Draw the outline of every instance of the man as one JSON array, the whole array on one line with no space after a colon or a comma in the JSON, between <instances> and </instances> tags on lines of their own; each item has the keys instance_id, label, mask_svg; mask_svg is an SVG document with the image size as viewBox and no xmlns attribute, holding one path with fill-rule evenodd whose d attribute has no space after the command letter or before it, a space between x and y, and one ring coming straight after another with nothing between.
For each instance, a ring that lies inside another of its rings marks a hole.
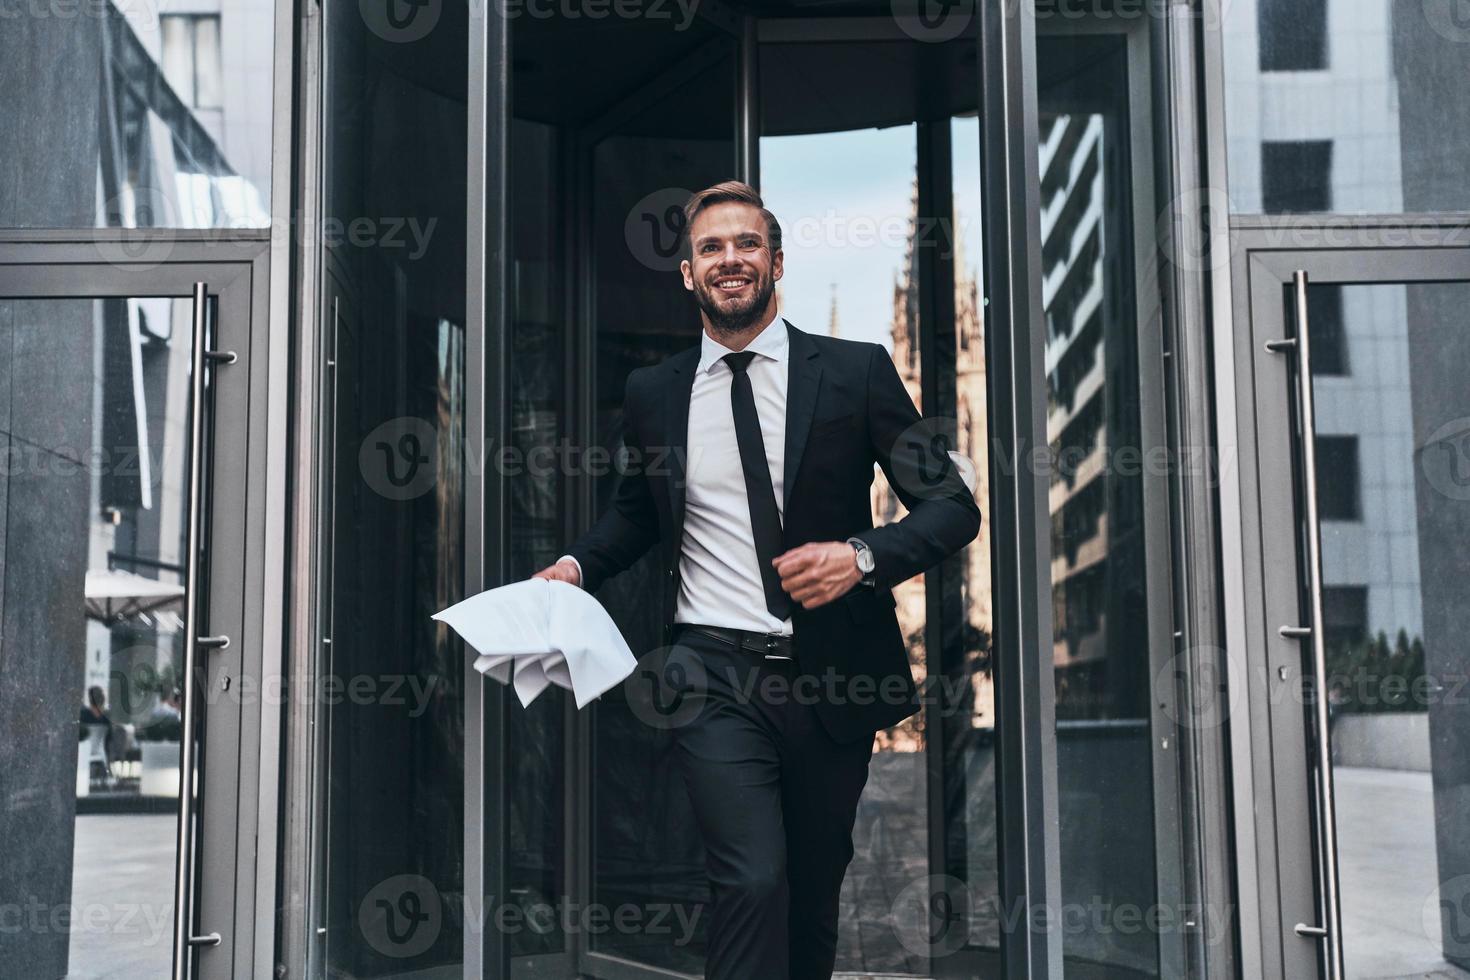
<instances>
[{"instance_id":1,"label":"man","mask_svg":"<svg viewBox=\"0 0 1470 980\"><path fill-rule=\"evenodd\" d=\"M679 763L706 846L712 897L706 964L709 980L810 980L830 977L834 967L840 885L853 852L851 832L876 732L916 711L915 691L889 588L938 563L974 539L979 529L979 510L945 450L935 451L885 349L876 345L808 335L777 318L774 286L784 273L780 226L753 187L729 181L696 193L686 206L683 281L701 309L701 345L628 376L624 406L625 442L638 465L625 475L607 512L562 560L536 574L593 590L659 544L667 569L662 598L670 656L698 659L698 713L673 729ZM876 461L910 512L896 523L873 529L869 493Z\"/></svg>"}]
</instances>

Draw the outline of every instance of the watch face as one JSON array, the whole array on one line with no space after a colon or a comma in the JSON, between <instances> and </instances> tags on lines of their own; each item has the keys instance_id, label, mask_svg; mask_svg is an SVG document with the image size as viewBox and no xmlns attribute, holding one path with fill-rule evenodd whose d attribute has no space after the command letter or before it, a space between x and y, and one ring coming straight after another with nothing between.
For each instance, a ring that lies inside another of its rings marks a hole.
<instances>
[{"instance_id":1,"label":"watch face","mask_svg":"<svg viewBox=\"0 0 1470 980\"><path fill-rule=\"evenodd\" d=\"M857 549L857 564L859 569L862 573L867 574L873 571L875 564L871 551L867 549Z\"/></svg>"}]
</instances>

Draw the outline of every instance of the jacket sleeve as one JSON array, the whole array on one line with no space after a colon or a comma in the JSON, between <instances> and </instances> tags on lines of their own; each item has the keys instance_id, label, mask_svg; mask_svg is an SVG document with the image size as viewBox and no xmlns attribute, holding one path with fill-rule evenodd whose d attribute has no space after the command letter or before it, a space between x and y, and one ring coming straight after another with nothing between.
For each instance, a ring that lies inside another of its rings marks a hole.
<instances>
[{"instance_id":1,"label":"jacket sleeve","mask_svg":"<svg viewBox=\"0 0 1470 980\"><path fill-rule=\"evenodd\" d=\"M657 542L659 535L657 512L645 468L649 462L647 448L636 436L639 406L634 394L636 372L629 376L625 389L622 444L625 450L618 455L627 465L620 465L618 480L610 506L594 524L567 552L581 567L583 589L594 593L605 580L633 565Z\"/></svg>"},{"instance_id":2,"label":"jacket sleeve","mask_svg":"<svg viewBox=\"0 0 1470 980\"><path fill-rule=\"evenodd\" d=\"M868 429L872 451L887 480L909 512L900 520L856 535L872 550L875 561L874 581L882 587L890 587L932 567L964 547L979 535L980 510L949 453L954 447L948 430L935 420L923 422L884 347L873 345L869 362L867 395Z\"/></svg>"}]
</instances>

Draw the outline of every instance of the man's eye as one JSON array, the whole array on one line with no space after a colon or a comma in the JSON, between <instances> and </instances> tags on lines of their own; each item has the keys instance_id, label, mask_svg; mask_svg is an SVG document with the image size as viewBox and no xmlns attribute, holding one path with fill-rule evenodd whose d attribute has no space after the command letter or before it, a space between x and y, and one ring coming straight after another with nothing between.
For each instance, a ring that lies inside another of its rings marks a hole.
<instances>
[{"instance_id":1,"label":"man's eye","mask_svg":"<svg viewBox=\"0 0 1470 980\"><path fill-rule=\"evenodd\" d=\"M739 243L739 247L747 251L759 248L760 242L755 239L744 239Z\"/></svg>"},{"instance_id":2,"label":"man's eye","mask_svg":"<svg viewBox=\"0 0 1470 980\"><path fill-rule=\"evenodd\" d=\"M709 253L716 250L715 245L707 243L701 247L701 251L705 253Z\"/></svg>"}]
</instances>

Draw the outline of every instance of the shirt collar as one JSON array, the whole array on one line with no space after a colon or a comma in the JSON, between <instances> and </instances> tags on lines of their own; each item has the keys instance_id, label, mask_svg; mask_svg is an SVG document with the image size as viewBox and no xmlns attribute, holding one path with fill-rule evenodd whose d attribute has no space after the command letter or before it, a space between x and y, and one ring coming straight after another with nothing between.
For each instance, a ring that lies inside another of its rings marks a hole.
<instances>
[{"instance_id":1,"label":"shirt collar","mask_svg":"<svg viewBox=\"0 0 1470 980\"><path fill-rule=\"evenodd\" d=\"M789 351L789 339L788 326L784 319L777 317L743 349L761 357L768 358L782 365L786 362ZM722 359L733 351L712 338L707 331L701 331L701 353L697 373L707 373L722 363Z\"/></svg>"}]
</instances>

